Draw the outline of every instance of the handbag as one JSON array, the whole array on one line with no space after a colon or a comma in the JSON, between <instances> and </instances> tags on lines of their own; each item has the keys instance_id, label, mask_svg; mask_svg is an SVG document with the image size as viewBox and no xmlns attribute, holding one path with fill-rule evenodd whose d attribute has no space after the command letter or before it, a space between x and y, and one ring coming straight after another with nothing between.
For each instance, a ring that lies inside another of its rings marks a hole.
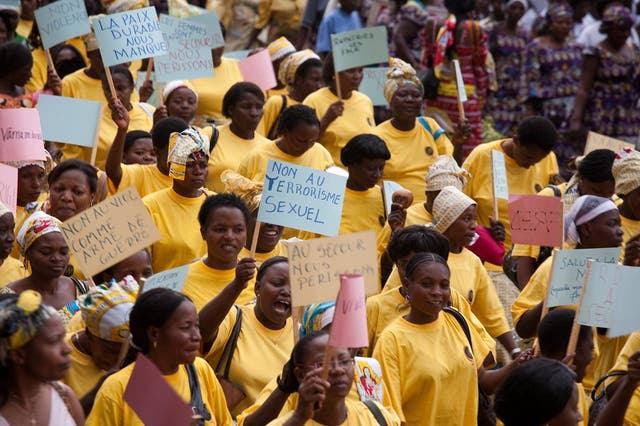
<instances>
[{"instance_id":1,"label":"handbag","mask_svg":"<svg viewBox=\"0 0 640 426\"><path fill-rule=\"evenodd\" d=\"M198 378L197 372L193 364L185 365L188 375L191 399L190 400L190 404L195 415L200 417L197 424L199 426L204 426L205 422L211 420L212 416L204 403L202 396L199 379Z\"/></svg>"},{"instance_id":2,"label":"handbag","mask_svg":"<svg viewBox=\"0 0 640 426\"><path fill-rule=\"evenodd\" d=\"M235 323L230 336L226 343L219 361L215 369L216 376L222 388L228 408L230 411L237 406L240 402L246 398L246 395L240 387L229 379L229 373L232 360L237 344L238 338L241 330L242 318L242 311L239 306L234 305L237 311Z\"/></svg>"},{"instance_id":3,"label":"handbag","mask_svg":"<svg viewBox=\"0 0 640 426\"><path fill-rule=\"evenodd\" d=\"M604 375L597 381L592 390L590 395L593 402L592 403L589 408L589 426L596 424L598 416L607 404L608 400L606 392L606 387L598 395L598 389L605 384L606 380L613 377L618 377L626 375L627 371L615 370Z\"/></svg>"}]
</instances>

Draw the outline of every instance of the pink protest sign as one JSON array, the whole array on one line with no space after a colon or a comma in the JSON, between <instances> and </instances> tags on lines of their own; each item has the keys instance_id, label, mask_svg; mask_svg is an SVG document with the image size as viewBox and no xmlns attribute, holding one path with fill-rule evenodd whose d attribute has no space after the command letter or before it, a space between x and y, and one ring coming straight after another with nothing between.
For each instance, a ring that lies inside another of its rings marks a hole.
<instances>
[{"instance_id":1,"label":"pink protest sign","mask_svg":"<svg viewBox=\"0 0 640 426\"><path fill-rule=\"evenodd\" d=\"M18 179L18 169L4 164L0 164L0 201L8 208L12 211L15 218L16 212Z\"/></svg>"},{"instance_id":2,"label":"pink protest sign","mask_svg":"<svg viewBox=\"0 0 640 426\"><path fill-rule=\"evenodd\" d=\"M365 288L364 276L360 275L340 274L340 290L336 302L335 311L331 328L329 344L334 347L345 347L352 348L367 347L369 343L368 338L366 309Z\"/></svg>"},{"instance_id":3,"label":"pink protest sign","mask_svg":"<svg viewBox=\"0 0 640 426\"><path fill-rule=\"evenodd\" d=\"M44 146L38 110L31 108L21 108L17 109L0 109L0 161L37 160L45 160L44 148Z\"/></svg>"},{"instance_id":4,"label":"pink protest sign","mask_svg":"<svg viewBox=\"0 0 640 426\"><path fill-rule=\"evenodd\" d=\"M532 195L511 195L509 198L508 208L512 240L513 243L517 243L544 246L561 247L563 239L562 237L563 229L563 205L560 197Z\"/></svg>"},{"instance_id":5,"label":"pink protest sign","mask_svg":"<svg viewBox=\"0 0 640 426\"><path fill-rule=\"evenodd\" d=\"M187 426L191 424L193 413L191 408L175 391L163 377L158 368L144 355L139 354L124 393L123 399L131 408L145 425L164 426Z\"/></svg>"},{"instance_id":6,"label":"pink protest sign","mask_svg":"<svg viewBox=\"0 0 640 426\"><path fill-rule=\"evenodd\" d=\"M245 81L251 82L256 84L264 91L272 88L277 85L276 79L273 70L273 68L269 53L267 49L263 49L263 50L238 62L238 65Z\"/></svg>"}]
</instances>

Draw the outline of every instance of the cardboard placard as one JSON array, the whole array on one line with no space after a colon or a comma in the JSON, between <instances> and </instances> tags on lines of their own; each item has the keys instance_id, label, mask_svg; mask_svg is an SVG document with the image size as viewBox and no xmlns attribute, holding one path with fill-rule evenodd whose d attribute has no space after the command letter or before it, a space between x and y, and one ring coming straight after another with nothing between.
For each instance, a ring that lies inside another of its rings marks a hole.
<instances>
[{"instance_id":1,"label":"cardboard placard","mask_svg":"<svg viewBox=\"0 0 640 426\"><path fill-rule=\"evenodd\" d=\"M11 210L15 218L16 214L18 183L18 169L14 167L0 163L0 200L5 206Z\"/></svg>"},{"instance_id":2,"label":"cardboard placard","mask_svg":"<svg viewBox=\"0 0 640 426\"><path fill-rule=\"evenodd\" d=\"M332 323L329 341L329 345L335 347L352 348L369 347L366 310L365 282L363 275L356 275L340 274L340 288L335 307L335 311Z\"/></svg>"},{"instance_id":3,"label":"cardboard placard","mask_svg":"<svg viewBox=\"0 0 640 426\"><path fill-rule=\"evenodd\" d=\"M515 243L545 246L562 247L563 217L563 205L560 197L553 197L534 195L510 195L508 207L511 231L512 242Z\"/></svg>"},{"instance_id":4,"label":"cardboard placard","mask_svg":"<svg viewBox=\"0 0 640 426\"><path fill-rule=\"evenodd\" d=\"M384 86L387 80L386 75L390 68L388 67L371 67L363 69L363 78L358 91L368 96L371 100L374 106L386 106L388 104L384 96Z\"/></svg>"},{"instance_id":5,"label":"cardboard placard","mask_svg":"<svg viewBox=\"0 0 640 426\"><path fill-rule=\"evenodd\" d=\"M336 300L340 286L340 274L358 274L364 276L366 295L376 294L380 291L379 282L375 232L370 231L360 233L346 234L338 237L314 239L288 243L287 247L289 260L292 306L302 306Z\"/></svg>"},{"instance_id":6,"label":"cardboard placard","mask_svg":"<svg viewBox=\"0 0 640 426\"><path fill-rule=\"evenodd\" d=\"M19 108L17 109L0 109L0 161L39 160L45 160L45 155L44 144L38 111L33 108Z\"/></svg>"},{"instance_id":7,"label":"cardboard placard","mask_svg":"<svg viewBox=\"0 0 640 426\"><path fill-rule=\"evenodd\" d=\"M635 149L635 145L631 143L612 138L601 134L589 131L584 151L584 155L585 155L594 150L599 149L608 149L616 153L621 151L626 148Z\"/></svg>"},{"instance_id":8,"label":"cardboard placard","mask_svg":"<svg viewBox=\"0 0 640 426\"><path fill-rule=\"evenodd\" d=\"M386 27L381 26L364 28L352 31L331 34L331 42L335 71L338 72L353 68L374 64L383 63L387 63L389 59L387 32Z\"/></svg>"},{"instance_id":9,"label":"cardboard placard","mask_svg":"<svg viewBox=\"0 0 640 426\"><path fill-rule=\"evenodd\" d=\"M212 48L222 47L225 44L219 20L215 12L210 12L188 17L187 20L204 26L208 32L209 42Z\"/></svg>"},{"instance_id":10,"label":"cardboard placard","mask_svg":"<svg viewBox=\"0 0 640 426\"><path fill-rule=\"evenodd\" d=\"M186 278L190 265L190 264L182 266L164 271L153 275L146 280L144 285L143 292L156 288L168 288L177 292L181 292L185 284Z\"/></svg>"},{"instance_id":11,"label":"cardboard placard","mask_svg":"<svg viewBox=\"0 0 640 426\"><path fill-rule=\"evenodd\" d=\"M103 103L94 101L41 94L39 98L37 107L42 123L42 130L44 139L51 141L65 143L87 147L93 147L98 140L100 122L102 114Z\"/></svg>"},{"instance_id":12,"label":"cardboard placard","mask_svg":"<svg viewBox=\"0 0 640 426\"><path fill-rule=\"evenodd\" d=\"M259 222L274 224L324 235L337 235L339 230L346 183L346 177L310 168L270 159L268 163L264 183L263 191L257 218Z\"/></svg>"},{"instance_id":13,"label":"cardboard placard","mask_svg":"<svg viewBox=\"0 0 640 426\"><path fill-rule=\"evenodd\" d=\"M99 45L102 58L105 66L112 66L135 60L167 54L168 46L160 29L155 7L147 7L136 9L108 15L94 20L93 29Z\"/></svg>"},{"instance_id":14,"label":"cardboard placard","mask_svg":"<svg viewBox=\"0 0 640 426\"><path fill-rule=\"evenodd\" d=\"M67 40L90 33L91 29L85 4L83 0L58 0L35 10L34 15L37 22L42 42L43 48L48 49Z\"/></svg>"},{"instance_id":15,"label":"cardboard placard","mask_svg":"<svg viewBox=\"0 0 640 426\"><path fill-rule=\"evenodd\" d=\"M506 171L504 154L501 152L496 150L492 150L492 174L494 197L500 199L509 200L509 194L507 176Z\"/></svg>"},{"instance_id":16,"label":"cardboard placard","mask_svg":"<svg viewBox=\"0 0 640 426\"><path fill-rule=\"evenodd\" d=\"M60 228L83 273L87 276L92 276L147 247L160 239L160 234L134 186L130 187L94 206L65 221Z\"/></svg>"},{"instance_id":17,"label":"cardboard placard","mask_svg":"<svg viewBox=\"0 0 640 426\"><path fill-rule=\"evenodd\" d=\"M275 87L277 83L268 49L264 49L239 61L238 65L245 81L252 82L259 86L261 90L265 91Z\"/></svg>"}]
</instances>

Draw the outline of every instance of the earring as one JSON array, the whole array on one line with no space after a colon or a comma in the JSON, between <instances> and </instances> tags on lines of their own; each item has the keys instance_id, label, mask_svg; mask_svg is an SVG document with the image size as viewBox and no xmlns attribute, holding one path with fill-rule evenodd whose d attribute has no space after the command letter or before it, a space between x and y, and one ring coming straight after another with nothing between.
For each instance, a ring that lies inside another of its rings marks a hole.
<instances>
[{"instance_id":1,"label":"earring","mask_svg":"<svg viewBox=\"0 0 640 426\"><path fill-rule=\"evenodd\" d=\"M157 345L157 341L153 341L152 344L154 349L156 349Z\"/></svg>"}]
</instances>

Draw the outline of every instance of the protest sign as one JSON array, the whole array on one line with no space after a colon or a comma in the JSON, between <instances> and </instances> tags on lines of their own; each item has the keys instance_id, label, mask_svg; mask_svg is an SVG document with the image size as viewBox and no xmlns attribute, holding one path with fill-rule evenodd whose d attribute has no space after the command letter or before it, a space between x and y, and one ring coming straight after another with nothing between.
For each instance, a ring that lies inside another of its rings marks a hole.
<instances>
[{"instance_id":1,"label":"protest sign","mask_svg":"<svg viewBox=\"0 0 640 426\"><path fill-rule=\"evenodd\" d=\"M40 8L36 9L34 13L42 41L43 48L48 49L56 45L65 41L91 32L91 29L85 4L83 0L58 0Z\"/></svg>"},{"instance_id":2,"label":"protest sign","mask_svg":"<svg viewBox=\"0 0 640 426\"><path fill-rule=\"evenodd\" d=\"M211 47L214 48L221 47L225 44L219 20L215 12L208 12L210 13L205 13L188 17L187 20L204 26L207 29Z\"/></svg>"},{"instance_id":3,"label":"protest sign","mask_svg":"<svg viewBox=\"0 0 640 426\"><path fill-rule=\"evenodd\" d=\"M45 160L45 155L44 144L38 111L33 108L18 108L16 109L0 109L0 161L39 160Z\"/></svg>"},{"instance_id":4,"label":"protest sign","mask_svg":"<svg viewBox=\"0 0 640 426\"><path fill-rule=\"evenodd\" d=\"M209 31L204 25L189 20L176 18L162 14L160 18L160 27L168 46L168 54L154 57L155 65L155 74L158 82L167 82L175 80L185 80L199 78L210 77L214 75L211 51L212 47Z\"/></svg>"},{"instance_id":5,"label":"protest sign","mask_svg":"<svg viewBox=\"0 0 640 426\"><path fill-rule=\"evenodd\" d=\"M381 403L383 402L383 378L381 366L375 358L361 357L354 357L354 363L356 379L356 385L358 392L361 401L374 400Z\"/></svg>"},{"instance_id":6,"label":"protest sign","mask_svg":"<svg viewBox=\"0 0 640 426\"><path fill-rule=\"evenodd\" d=\"M239 61L238 65L245 81L254 83L264 91L268 90L276 86L277 84L270 56L268 49L264 49L259 52Z\"/></svg>"},{"instance_id":7,"label":"protest sign","mask_svg":"<svg viewBox=\"0 0 640 426\"><path fill-rule=\"evenodd\" d=\"M455 59L453 61L456 80L456 87L457 91L458 101L462 103L466 102L468 99L463 79L460 65L459 60Z\"/></svg>"},{"instance_id":8,"label":"protest sign","mask_svg":"<svg viewBox=\"0 0 640 426\"><path fill-rule=\"evenodd\" d=\"M105 67L112 66L131 61L166 54L169 50L161 31L156 12L154 7L147 7L108 15L95 19L93 25L94 32L99 45L101 54Z\"/></svg>"},{"instance_id":9,"label":"protest sign","mask_svg":"<svg viewBox=\"0 0 640 426\"><path fill-rule=\"evenodd\" d=\"M546 246L561 247L563 238L563 207L561 197L554 197L534 195L510 195L509 200L508 209L510 222L512 243L516 243Z\"/></svg>"},{"instance_id":10,"label":"protest sign","mask_svg":"<svg viewBox=\"0 0 640 426\"><path fill-rule=\"evenodd\" d=\"M245 58L248 57L251 50L241 50L239 51L227 52L223 53L222 57L240 60Z\"/></svg>"},{"instance_id":11,"label":"protest sign","mask_svg":"<svg viewBox=\"0 0 640 426\"><path fill-rule=\"evenodd\" d=\"M375 233L370 231L360 233L346 234L338 237L314 239L288 243L287 247L288 251L292 302L292 306L302 306L314 303L321 303L335 300L340 287L340 274L358 274L364 276L366 294L371 295L380 292L379 283Z\"/></svg>"},{"instance_id":12,"label":"protest sign","mask_svg":"<svg viewBox=\"0 0 640 426\"><path fill-rule=\"evenodd\" d=\"M126 402L145 425L163 426L186 425L192 424L193 411L189 404L184 401L169 384L156 365L140 352L137 357L123 396L124 401Z\"/></svg>"},{"instance_id":13,"label":"protest sign","mask_svg":"<svg viewBox=\"0 0 640 426\"><path fill-rule=\"evenodd\" d=\"M0 200L5 206L11 210L15 219L17 201L18 179L18 169L14 167L0 163Z\"/></svg>"},{"instance_id":14,"label":"protest sign","mask_svg":"<svg viewBox=\"0 0 640 426\"><path fill-rule=\"evenodd\" d=\"M508 184L506 171L504 154L501 152L496 150L492 150L492 167L493 189L494 198L508 200L509 198Z\"/></svg>"},{"instance_id":15,"label":"protest sign","mask_svg":"<svg viewBox=\"0 0 640 426\"><path fill-rule=\"evenodd\" d=\"M353 348L366 347L369 345L367 324L365 286L364 277L360 275L340 274L340 289L336 302L334 315L329 340L329 345L336 347Z\"/></svg>"},{"instance_id":16,"label":"protest sign","mask_svg":"<svg viewBox=\"0 0 640 426\"><path fill-rule=\"evenodd\" d=\"M134 187L130 187L98 204L72 217L63 223L60 228L83 273L87 276L92 276L100 272L152 244L160 239L160 234Z\"/></svg>"},{"instance_id":17,"label":"protest sign","mask_svg":"<svg viewBox=\"0 0 640 426\"><path fill-rule=\"evenodd\" d=\"M575 305L578 301L583 284L586 266L589 259L608 264L617 264L621 250L619 246L614 248L586 249L558 250L555 254L555 258L551 272L547 298L547 305L549 308L567 305Z\"/></svg>"},{"instance_id":18,"label":"protest sign","mask_svg":"<svg viewBox=\"0 0 640 426\"><path fill-rule=\"evenodd\" d=\"M352 31L331 34L331 43L334 62L335 72L338 72L353 68L380 63L387 63L389 59L387 35L387 31L386 27L380 26L375 27L369 27Z\"/></svg>"},{"instance_id":19,"label":"protest sign","mask_svg":"<svg viewBox=\"0 0 640 426\"><path fill-rule=\"evenodd\" d=\"M65 143L87 147L95 146L99 133L99 125L103 107L101 102L58 96L47 95L41 94L37 106L42 124L43 138L50 141Z\"/></svg>"},{"instance_id":20,"label":"protest sign","mask_svg":"<svg viewBox=\"0 0 640 426\"><path fill-rule=\"evenodd\" d=\"M190 264L182 266L164 271L153 275L146 280L144 285L143 292L156 288L168 288L177 292L181 292L184 285Z\"/></svg>"},{"instance_id":21,"label":"protest sign","mask_svg":"<svg viewBox=\"0 0 640 426\"><path fill-rule=\"evenodd\" d=\"M345 177L310 168L270 159L268 162L257 220L263 223L268 223L311 232L323 235L338 235L346 185Z\"/></svg>"},{"instance_id":22,"label":"protest sign","mask_svg":"<svg viewBox=\"0 0 640 426\"><path fill-rule=\"evenodd\" d=\"M589 131L584 151L584 155L585 155L594 150L599 149L607 149L617 153L621 151L626 148L635 149L635 145L634 144L623 141Z\"/></svg>"},{"instance_id":23,"label":"protest sign","mask_svg":"<svg viewBox=\"0 0 640 426\"><path fill-rule=\"evenodd\" d=\"M12 10L18 13L20 13L21 9L21 4L20 0L0 0L0 9L7 9Z\"/></svg>"},{"instance_id":24,"label":"protest sign","mask_svg":"<svg viewBox=\"0 0 640 426\"><path fill-rule=\"evenodd\" d=\"M385 207L385 214L388 216L391 212L391 206L393 202L392 198L393 194L396 190L405 189L401 185L393 181L386 180L382 182L382 189Z\"/></svg>"},{"instance_id":25,"label":"protest sign","mask_svg":"<svg viewBox=\"0 0 640 426\"><path fill-rule=\"evenodd\" d=\"M368 96L371 100L374 106L386 106L388 104L384 96L384 86L387 80L386 75L390 68L388 67L379 67L375 68L372 67L363 69L363 78L358 91Z\"/></svg>"}]
</instances>

